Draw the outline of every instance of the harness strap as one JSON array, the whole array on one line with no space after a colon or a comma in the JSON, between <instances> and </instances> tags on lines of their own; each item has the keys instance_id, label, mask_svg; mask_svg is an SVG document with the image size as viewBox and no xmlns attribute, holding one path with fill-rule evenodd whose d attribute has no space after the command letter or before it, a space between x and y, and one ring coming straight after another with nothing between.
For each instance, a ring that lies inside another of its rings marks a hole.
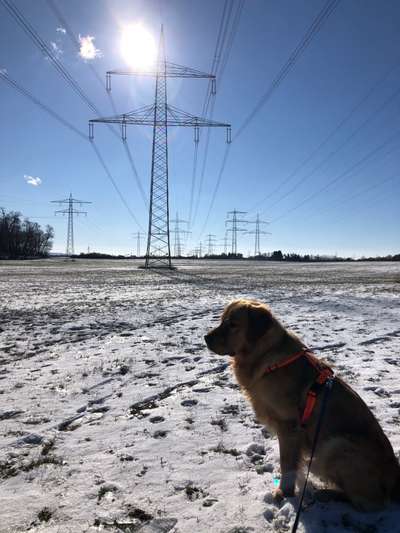
<instances>
[{"instance_id":1,"label":"harness strap","mask_svg":"<svg viewBox=\"0 0 400 533\"><path fill-rule=\"evenodd\" d=\"M333 371L329 368L321 364L319 360L315 357L311 351L305 348L285 360L266 368L263 374L268 374L280 368L286 367L301 357L306 357L307 361L316 369L318 373L315 381L308 391L307 394L305 407L301 417L301 425L304 425L308 421L312 414L317 400L317 396L321 388L333 375Z\"/></svg>"}]
</instances>

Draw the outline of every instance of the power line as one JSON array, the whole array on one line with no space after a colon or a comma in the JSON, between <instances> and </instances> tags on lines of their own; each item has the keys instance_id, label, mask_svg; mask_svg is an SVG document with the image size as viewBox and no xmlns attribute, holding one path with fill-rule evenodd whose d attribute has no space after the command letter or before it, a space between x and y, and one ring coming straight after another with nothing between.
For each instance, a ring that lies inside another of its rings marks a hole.
<instances>
[{"instance_id":1,"label":"power line","mask_svg":"<svg viewBox=\"0 0 400 533\"><path fill-rule=\"evenodd\" d=\"M239 25L240 19L244 4L244 0L239 0L233 20L231 25L233 2L231 0L227 13L228 0L225 0L224 7L220 24L214 56L211 71L214 75L218 75L219 83L221 83L223 74L227 65L233 45L235 36ZM211 134L211 130L207 129L205 147L199 185L193 222L195 221L197 214L202 193L203 186L207 162ZM202 116L207 116L212 120L214 112L216 97L212 89L212 85L209 85L203 108ZM197 166L197 158L194 165L195 170ZM191 216L188 221L192 224ZM224 51L225 42L227 44Z\"/></svg>"},{"instance_id":2,"label":"power line","mask_svg":"<svg viewBox=\"0 0 400 533\"><path fill-rule=\"evenodd\" d=\"M76 81L53 53L50 48L34 29L30 23L25 18L15 5L9 0L0 0L2 4L15 21L23 30L32 41L37 48L50 60L56 69L75 92L96 115L100 115L100 113L96 106L90 100Z\"/></svg>"},{"instance_id":3,"label":"power line","mask_svg":"<svg viewBox=\"0 0 400 533\"><path fill-rule=\"evenodd\" d=\"M399 172L396 172L395 174L383 180L368 186L362 189L357 191L350 196L344 196L337 201L333 202L326 208L322 210L313 211L311 215L319 214L327 212L330 208L334 207L341 206L349 201L353 200L364 194L381 187L385 184L390 182L399 177ZM354 212L353 208L351 212ZM311 218L310 216L306 219Z\"/></svg>"},{"instance_id":4,"label":"power line","mask_svg":"<svg viewBox=\"0 0 400 533\"><path fill-rule=\"evenodd\" d=\"M4 73L0 71L0 79L6 83L11 87L30 100L41 109L47 113L64 126L71 130L87 143L89 142L88 137L71 123L62 117L48 106L35 97L32 93L23 87ZM91 144L95 153L107 176L110 180L120 198L123 202L129 213L137 225L142 229L142 227L126 202L113 177L111 172L107 166L97 147L92 142Z\"/></svg>"},{"instance_id":5,"label":"power line","mask_svg":"<svg viewBox=\"0 0 400 533\"><path fill-rule=\"evenodd\" d=\"M234 140L238 138L248 126L265 104L272 96L276 90L287 76L303 53L316 35L322 27L324 23L335 10L340 1L341 0L329 0L313 21L303 38L290 55L288 59L271 83L266 91L259 100L253 109L245 119L237 131L233 139Z\"/></svg>"},{"instance_id":6,"label":"power line","mask_svg":"<svg viewBox=\"0 0 400 533\"><path fill-rule=\"evenodd\" d=\"M220 185L227 162L230 151L231 144L227 144L220 169L218 175L217 179L212 196L209 208L207 212L206 218L204 222L200 234L200 238L202 234L203 234L208 223L209 218L211 214Z\"/></svg>"},{"instance_id":7,"label":"power line","mask_svg":"<svg viewBox=\"0 0 400 533\"><path fill-rule=\"evenodd\" d=\"M255 210L259 206L281 189L287 183L319 152L334 136L352 117L362 106L376 90L389 76L394 71L399 68L399 64L397 63L386 71L383 76L378 79L378 80L349 111L345 117L336 125L324 139L285 179L280 182L276 188L254 204L249 210L251 212Z\"/></svg>"},{"instance_id":8,"label":"power line","mask_svg":"<svg viewBox=\"0 0 400 533\"><path fill-rule=\"evenodd\" d=\"M131 209L127 203L124 197L116 183L111 173L102 156L93 139L92 139L90 143L102 167L108 178L111 182L118 195L128 211L132 218L140 229L144 232L144 229Z\"/></svg>"},{"instance_id":9,"label":"power line","mask_svg":"<svg viewBox=\"0 0 400 533\"><path fill-rule=\"evenodd\" d=\"M46 112L55 119L86 141L88 140L87 135L81 131L72 124L57 113L48 106L35 97L32 93L23 87L5 73L0 70L0 79L6 83L17 91L24 96L32 101L36 105Z\"/></svg>"},{"instance_id":10,"label":"power line","mask_svg":"<svg viewBox=\"0 0 400 533\"><path fill-rule=\"evenodd\" d=\"M380 105L378 109L373 112L351 133L346 137L342 143L328 154L313 170L304 176L274 202L269 205L269 209L280 203L284 199L287 197L312 176L328 161L339 152L363 129L396 98L400 95L400 87L392 94Z\"/></svg>"},{"instance_id":11,"label":"power line","mask_svg":"<svg viewBox=\"0 0 400 533\"><path fill-rule=\"evenodd\" d=\"M275 91L279 87L304 51L321 28L323 24L333 12L341 0L329 0L315 18L300 42L291 54L286 62L269 86L267 90L244 121L233 138L233 140L237 139L253 119L258 112L272 96ZM226 164L229 153L229 146L226 150L216 186L212 197L211 204L207 214L206 221L203 227L207 224L219 187ZM205 231L203 229L201 233Z\"/></svg>"},{"instance_id":12,"label":"power line","mask_svg":"<svg viewBox=\"0 0 400 533\"><path fill-rule=\"evenodd\" d=\"M66 31L66 32L78 54L80 53L81 45L74 32L54 0L46 0L49 7L59 22ZM146 208L148 208L148 202L146 194L144 192L142 184L131 152L127 142L123 142L123 146L131 169L135 180L143 201ZM107 89L104 81L91 63L87 62L87 65L103 90ZM113 99L111 91L106 91L112 109L114 114L117 114L115 103ZM111 131L115 134L115 132L112 127L110 127Z\"/></svg>"},{"instance_id":13,"label":"power line","mask_svg":"<svg viewBox=\"0 0 400 533\"><path fill-rule=\"evenodd\" d=\"M395 139L400 136L400 130L397 130L396 133L389 137L386 141L379 145L355 163L348 169L341 173L315 192L308 196L299 203L287 210L281 215L271 220L271 223L275 222L285 217L289 214L295 211L330 187L343 179L353 172L357 168L375 156ZM384 156L388 155L398 148L398 146L394 146L387 151Z\"/></svg>"},{"instance_id":14,"label":"power line","mask_svg":"<svg viewBox=\"0 0 400 533\"><path fill-rule=\"evenodd\" d=\"M196 171L197 167L198 155L199 142L197 139L194 144L194 154L192 170L192 174L191 185L190 194L189 215L189 227L191 224L193 209L194 196L196 177Z\"/></svg>"}]
</instances>

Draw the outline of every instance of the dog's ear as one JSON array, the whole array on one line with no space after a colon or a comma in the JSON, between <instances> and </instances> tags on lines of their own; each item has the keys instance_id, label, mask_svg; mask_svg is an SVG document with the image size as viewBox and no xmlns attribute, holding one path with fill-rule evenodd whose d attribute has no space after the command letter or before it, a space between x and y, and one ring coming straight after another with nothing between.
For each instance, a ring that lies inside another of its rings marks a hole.
<instances>
[{"instance_id":1,"label":"dog's ear","mask_svg":"<svg viewBox=\"0 0 400 533\"><path fill-rule=\"evenodd\" d=\"M272 316L268 309L264 307L260 306L248 306L248 318L247 337L250 342L255 342L264 335L272 324Z\"/></svg>"}]
</instances>

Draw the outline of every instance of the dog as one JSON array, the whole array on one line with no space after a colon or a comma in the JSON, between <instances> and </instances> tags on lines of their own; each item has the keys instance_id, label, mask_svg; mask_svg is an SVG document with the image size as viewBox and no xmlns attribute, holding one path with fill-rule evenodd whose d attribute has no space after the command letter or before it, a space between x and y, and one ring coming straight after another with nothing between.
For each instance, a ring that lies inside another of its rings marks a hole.
<instances>
[{"instance_id":1,"label":"dog","mask_svg":"<svg viewBox=\"0 0 400 533\"><path fill-rule=\"evenodd\" d=\"M379 511L392 501L400 501L400 467L390 443L374 415L356 392L339 377L334 376L331 368L313 355L296 335L286 329L265 305L255 301L237 299L227 306L223 313L220 325L209 332L205 337L208 348L217 355L231 355L231 366L241 389L252 405L257 417L269 430L277 435L279 443L281 476L280 484L274 495L278 499L293 496L304 463L310 456L319 416L325 379L333 379L331 389L326 401L324 414L312 465L311 472L340 492L356 509L364 511Z\"/></svg>"}]
</instances>

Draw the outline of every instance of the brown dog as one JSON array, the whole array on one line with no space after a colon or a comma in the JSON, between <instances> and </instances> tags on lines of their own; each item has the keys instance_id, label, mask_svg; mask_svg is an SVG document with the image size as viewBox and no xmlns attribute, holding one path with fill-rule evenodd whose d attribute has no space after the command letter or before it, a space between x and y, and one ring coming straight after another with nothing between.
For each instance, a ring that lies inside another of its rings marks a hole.
<instances>
[{"instance_id":1,"label":"brown dog","mask_svg":"<svg viewBox=\"0 0 400 533\"><path fill-rule=\"evenodd\" d=\"M253 301L239 300L231 303L224 311L220 325L204 336L209 349L220 355L230 355L235 376L251 403L259 420L278 435L280 452L281 480L277 496L290 496L294 494L296 480L303 461L309 457L321 405L321 393L317 394L315 404L306 423L301 423L308 400L308 393L321 372L329 372L329 367L311 355L304 355L305 346L294 334L286 330L265 305ZM328 399L311 471L322 479L336 486L356 508L366 511L379 510L392 500L400 501L400 467L390 443L373 414L354 390L339 378L335 377Z\"/></svg>"}]
</instances>

